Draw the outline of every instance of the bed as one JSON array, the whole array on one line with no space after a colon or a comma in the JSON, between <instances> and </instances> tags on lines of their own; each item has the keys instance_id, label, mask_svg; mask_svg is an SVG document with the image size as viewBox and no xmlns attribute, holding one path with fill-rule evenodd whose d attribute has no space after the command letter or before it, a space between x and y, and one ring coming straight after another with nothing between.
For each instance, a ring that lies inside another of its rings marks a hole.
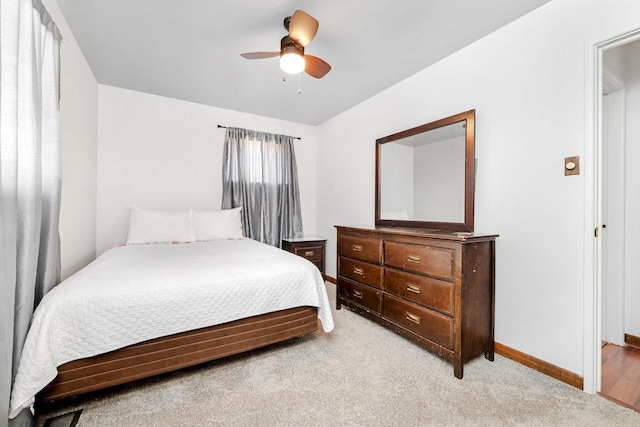
<instances>
[{"instance_id":1,"label":"bed","mask_svg":"<svg viewBox=\"0 0 640 427\"><path fill-rule=\"evenodd\" d=\"M107 251L92 263L50 291L37 308L25 343L11 397L10 417L15 416L21 409L33 405L36 395L45 402L92 391L227 356L314 332L319 320L325 332L333 330L333 321L322 275L312 263L288 252L244 238L180 244L139 244L119 246Z\"/></svg>"}]
</instances>

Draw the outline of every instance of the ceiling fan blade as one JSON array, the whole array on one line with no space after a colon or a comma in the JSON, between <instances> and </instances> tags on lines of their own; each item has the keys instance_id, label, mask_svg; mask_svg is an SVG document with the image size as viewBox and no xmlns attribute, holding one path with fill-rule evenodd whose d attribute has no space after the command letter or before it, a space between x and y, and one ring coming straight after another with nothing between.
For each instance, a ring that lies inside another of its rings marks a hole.
<instances>
[{"instance_id":1,"label":"ceiling fan blade","mask_svg":"<svg viewBox=\"0 0 640 427\"><path fill-rule=\"evenodd\" d=\"M273 57L281 55L279 51L275 52L256 52L242 53L241 56L247 59L261 59Z\"/></svg>"},{"instance_id":2,"label":"ceiling fan blade","mask_svg":"<svg viewBox=\"0 0 640 427\"><path fill-rule=\"evenodd\" d=\"M319 79L323 77L331 70L331 66L325 61L320 58L310 55L305 55L305 72L311 76L315 78Z\"/></svg>"},{"instance_id":3,"label":"ceiling fan blade","mask_svg":"<svg viewBox=\"0 0 640 427\"><path fill-rule=\"evenodd\" d=\"M293 39L300 45L304 47L311 42L317 32L320 23L314 18L312 16L301 10L296 10L294 14L293 14L289 23L289 36Z\"/></svg>"}]
</instances>

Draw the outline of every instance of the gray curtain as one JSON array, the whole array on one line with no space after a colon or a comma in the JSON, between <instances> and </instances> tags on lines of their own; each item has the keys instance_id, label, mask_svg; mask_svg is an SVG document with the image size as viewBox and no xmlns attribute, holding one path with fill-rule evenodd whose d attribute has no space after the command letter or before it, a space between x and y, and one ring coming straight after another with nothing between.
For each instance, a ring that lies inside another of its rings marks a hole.
<instances>
[{"instance_id":1,"label":"gray curtain","mask_svg":"<svg viewBox=\"0 0 640 427\"><path fill-rule=\"evenodd\" d=\"M9 421L10 391L17 369L22 349L35 307L46 292L59 282L60 256L58 231L60 199L59 82L59 55L60 35L57 28L39 0L1 0L0 6L0 290L0 425L30 425L34 421L28 408Z\"/></svg>"},{"instance_id":2,"label":"gray curtain","mask_svg":"<svg viewBox=\"0 0 640 427\"><path fill-rule=\"evenodd\" d=\"M303 232L297 170L292 136L277 135L236 128L226 128L223 162L223 188L222 209L242 207L243 227L245 236L280 248L282 238L303 237Z\"/></svg>"}]
</instances>

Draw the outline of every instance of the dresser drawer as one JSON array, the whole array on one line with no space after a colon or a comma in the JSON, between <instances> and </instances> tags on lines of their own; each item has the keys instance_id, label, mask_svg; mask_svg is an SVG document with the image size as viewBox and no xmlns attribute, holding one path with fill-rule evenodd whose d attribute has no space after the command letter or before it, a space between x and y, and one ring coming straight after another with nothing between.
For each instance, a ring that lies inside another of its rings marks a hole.
<instances>
[{"instance_id":1,"label":"dresser drawer","mask_svg":"<svg viewBox=\"0 0 640 427\"><path fill-rule=\"evenodd\" d=\"M384 284L385 290L417 303L430 307L450 315L454 315L454 287L453 283L439 280L415 274L387 268L384 269Z\"/></svg>"},{"instance_id":2,"label":"dresser drawer","mask_svg":"<svg viewBox=\"0 0 640 427\"><path fill-rule=\"evenodd\" d=\"M365 238L359 237L339 235L338 238L338 255L361 260L367 261L378 264L382 264L382 243L380 239Z\"/></svg>"},{"instance_id":3,"label":"dresser drawer","mask_svg":"<svg viewBox=\"0 0 640 427\"><path fill-rule=\"evenodd\" d=\"M311 261L321 261L323 258L323 246L318 246L295 247L293 252L297 255L307 259Z\"/></svg>"},{"instance_id":4,"label":"dresser drawer","mask_svg":"<svg viewBox=\"0 0 640 427\"><path fill-rule=\"evenodd\" d=\"M454 323L453 318L392 296L388 294L384 294L383 316L388 319L426 338L453 351L453 329Z\"/></svg>"},{"instance_id":5,"label":"dresser drawer","mask_svg":"<svg viewBox=\"0 0 640 427\"><path fill-rule=\"evenodd\" d=\"M361 261L349 259L350 258L340 257L339 275L381 289L383 288L382 282L383 270L381 266L375 265Z\"/></svg>"},{"instance_id":6,"label":"dresser drawer","mask_svg":"<svg viewBox=\"0 0 640 427\"><path fill-rule=\"evenodd\" d=\"M453 281L454 259L454 250L430 246L385 241L385 257L384 261L385 265L392 266L407 271L411 271L420 273L450 281Z\"/></svg>"},{"instance_id":7,"label":"dresser drawer","mask_svg":"<svg viewBox=\"0 0 640 427\"><path fill-rule=\"evenodd\" d=\"M338 288L339 296L349 301L370 311L380 314L382 306L382 291L341 278L338 278Z\"/></svg>"}]
</instances>

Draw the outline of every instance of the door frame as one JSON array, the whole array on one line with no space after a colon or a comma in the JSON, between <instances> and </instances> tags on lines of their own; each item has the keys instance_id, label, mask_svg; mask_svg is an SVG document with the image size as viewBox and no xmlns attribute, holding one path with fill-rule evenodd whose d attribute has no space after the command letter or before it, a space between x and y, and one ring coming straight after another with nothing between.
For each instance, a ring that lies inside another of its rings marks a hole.
<instances>
[{"instance_id":1,"label":"door frame","mask_svg":"<svg viewBox=\"0 0 640 427\"><path fill-rule=\"evenodd\" d=\"M601 349L602 303L602 254L601 239L595 238L595 233L601 231L602 205L602 101L603 69L602 58L605 51L640 39L640 28L596 44L585 43L585 124L584 177L585 181L584 262L584 297L583 390L592 393L600 392L602 355Z\"/></svg>"}]
</instances>

